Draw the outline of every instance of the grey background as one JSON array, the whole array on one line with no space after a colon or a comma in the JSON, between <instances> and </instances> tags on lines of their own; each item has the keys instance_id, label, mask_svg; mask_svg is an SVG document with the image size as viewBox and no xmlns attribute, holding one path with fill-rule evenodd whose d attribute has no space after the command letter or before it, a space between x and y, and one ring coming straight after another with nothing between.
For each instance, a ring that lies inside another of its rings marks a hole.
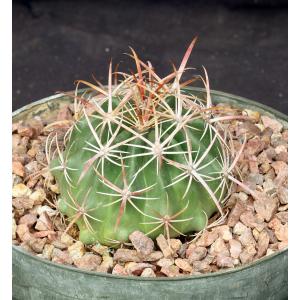
<instances>
[{"instance_id":1,"label":"grey background","mask_svg":"<svg viewBox=\"0 0 300 300\"><path fill-rule=\"evenodd\" d=\"M143 0L137 1L89 1L68 1L13 1L13 109L60 91L66 91L74 88L74 80L79 79L92 80L92 73L105 84L107 80L108 63L111 57L115 64L121 61L121 70L127 71L134 68L133 62L122 53L129 52L129 45L135 49L142 59L151 61L158 73L164 75L172 71L171 62L178 66L185 51L192 38L197 35L199 39L190 59L189 66L197 68L197 73L202 73L201 66L206 66L211 83L211 88L243 96L269 105L285 113L288 107L287 90L288 83L287 72L287 1L276 0L172 1Z\"/></svg>"}]
</instances>

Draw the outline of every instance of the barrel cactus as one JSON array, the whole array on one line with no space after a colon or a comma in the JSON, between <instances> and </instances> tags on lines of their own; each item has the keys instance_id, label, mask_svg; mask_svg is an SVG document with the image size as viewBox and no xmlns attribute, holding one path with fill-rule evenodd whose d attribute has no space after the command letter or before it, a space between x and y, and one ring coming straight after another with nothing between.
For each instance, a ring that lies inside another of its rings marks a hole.
<instances>
[{"instance_id":1,"label":"barrel cactus","mask_svg":"<svg viewBox=\"0 0 300 300\"><path fill-rule=\"evenodd\" d=\"M58 184L60 191L59 210L70 219L68 229L76 222L80 231L80 240L86 244L97 242L110 246L128 241L128 236L137 229L152 238L164 233L168 238L200 231L207 225L208 218L218 210L223 214L222 205L226 199L230 180L236 159L220 122L231 117L215 115L216 109L211 102L207 75L202 79L207 91L206 99L199 99L184 87L193 80L181 83L181 77L195 42L194 39L185 54L179 69L164 78L160 78L149 63L142 62L132 48L132 56L137 68L137 74L113 73L110 63L108 83L107 87L82 81L77 82L88 87L83 93L75 92L74 99L74 121L67 133L64 149L57 144L56 158L51 161L50 168ZM122 81L113 83L114 75L122 76Z\"/></svg>"}]
</instances>

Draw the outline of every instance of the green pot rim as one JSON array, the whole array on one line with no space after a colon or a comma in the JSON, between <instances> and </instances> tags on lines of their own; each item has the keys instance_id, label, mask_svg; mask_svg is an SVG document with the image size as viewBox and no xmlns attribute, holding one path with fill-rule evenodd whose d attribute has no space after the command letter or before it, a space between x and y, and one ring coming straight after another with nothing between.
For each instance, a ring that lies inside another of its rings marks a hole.
<instances>
[{"instance_id":1,"label":"green pot rim","mask_svg":"<svg viewBox=\"0 0 300 300\"><path fill-rule=\"evenodd\" d=\"M164 277L155 278L143 277L120 276L111 274L92 271L87 271L66 265L55 263L39 257L35 256L24 250L20 247L12 244L12 250L20 253L30 259L36 260L48 265L73 272L84 273L93 276L105 277L113 279L117 279L141 281L174 281L191 280L217 277L252 268L258 265L278 257L283 256L289 252L287 248L276 252L272 254L259 259L251 263L230 269L201 275L191 275L172 278ZM288 116L268 106L252 100L231 94L213 90L210 91L212 95L224 97L235 103L241 103L240 107L247 106L247 108L252 106L267 114L271 114L280 120L286 123L288 122ZM14 117L20 113L27 111L36 106L61 97L66 95L62 93L53 95L31 103L16 110L12 113L12 117ZM186 89L195 92L206 92L203 88L190 87Z\"/></svg>"}]
</instances>

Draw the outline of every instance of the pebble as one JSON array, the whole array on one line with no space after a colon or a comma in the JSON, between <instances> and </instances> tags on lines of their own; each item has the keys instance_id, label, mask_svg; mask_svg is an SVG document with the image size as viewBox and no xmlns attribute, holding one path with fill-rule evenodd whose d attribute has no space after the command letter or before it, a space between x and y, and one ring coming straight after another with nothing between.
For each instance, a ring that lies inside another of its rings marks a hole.
<instances>
[{"instance_id":1,"label":"pebble","mask_svg":"<svg viewBox=\"0 0 300 300\"><path fill-rule=\"evenodd\" d=\"M112 271L113 265L113 259L112 257L108 255L104 255L103 258L103 260L99 267L98 266L96 271L99 272L105 273L110 272L111 269Z\"/></svg>"},{"instance_id":2,"label":"pebble","mask_svg":"<svg viewBox=\"0 0 300 300\"><path fill-rule=\"evenodd\" d=\"M256 244L256 242L253 236L251 229L247 227L243 233L239 236L239 240L243 246L254 245Z\"/></svg>"},{"instance_id":3,"label":"pebble","mask_svg":"<svg viewBox=\"0 0 300 300\"><path fill-rule=\"evenodd\" d=\"M254 255L256 254L256 250L254 246L255 245L248 245L248 246L244 248L244 249L240 255L240 259L243 264L249 263L253 261Z\"/></svg>"},{"instance_id":4,"label":"pebble","mask_svg":"<svg viewBox=\"0 0 300 300\"><path fill-rule=\"evenodd\" d=\"M276 211L278 206L277 201L276 199L269 196L261 192L256 191L255 194L254 209L255 207L256 212L268 222L272 218Z\"/></svg>"},{"instance_id":5,"label":"pebble","mask_svg":"<svg viewBox=\"0 0 300 300\"><path fill-rule=\"evenodd\" d=\"M155 267L155 266L151 264L147 263L142 263L130 262L126 264L125 265L125 272L130 275L134 275L138 276L141 275L141 274L145 268L152 268L154 271Z\"/></svg>"},{"instance_id":6,"label":"pebble","mask_svg":"<svg viewBox=\"0 0 300 300\"><path fill-rule=\"evenodd\" d=\"M43 247L42 257L46 259L50 260L52 256L52 253L55 247L53 245L49 244L45 244L44 249Z\"/></svg>"},{"instance_id":7,"label":"pebble","mask_svg":"<svg viewBox=\"0 0 300 300\"><path fill-rule=\"evenodd\" d=\"M114 255L114 259L115 261L126 262L140 262L141 260L141 259L136 250L126 249L122 248L118 248Z\"/></svg>"},{"instance_id":8,"label":"pebble","mask_svg":"<svg viewBox=\"0 0 300 300\"><path fill-rule=\"evenodd\" d=\"M31 240L33 238L32 235L29 230L28 226L25 224L19 224L21 225L17 225L17 227L16 232L19 237L21 240L21 241L25 242Z\"/></svg>"},{"instance_id":9,"label":"pebble","mask_svg":"<svg viewBox=\"0 0 300 300\"><path fill-rule=\"evenodd\" d=\"M70 235L66 233L62 233L60 237L60 241L69 247L69 246L73 245L73 239Z\"/></svg>"},{"instance_id":10,"label":"pebble","mask_svg":"<svg viewBox=\"0 0 300 300\"><path fill-rule=\"evenodd\" d=\"M257 245L257 258L259 258L265 255L268 248L268 247L270 240L269 235L264 229L259 235Z\"/></svg>"},{"instance_id":11,"label":"pebble","mask_svg":"<svg viewBox=\"0 0 300 300\"><path fill-rule=\"evenodd\" d=\"M197 246L197 247L193 249L189 255L187 256L188 260L189 263L191 264L195 261L201 260L207 255L207 251L206 247Z\"/></svg>"},{"instance_id":12,"label":"pebble","mask_svg":"<svg viewBox=\"0 0 300 300\"><path fill-rule=\"evenodd\" d=\"M100 256L90 253L85 253L83 256L77 259L74 259L74 262L75 266L84 270L93 271L97 269L97 267L99 267L102 260ZM72 258L72 255L71 256Z\"/></svg>"},{"instance_id":13,"label":"pebble","mask_svg":"<svg viewBox=\"0 0 300 300\"><path fill-rule=\"evenodd\" d=\"M139 253L142 255L147 255L153 252L154 246L154 242L148 237L143 233L139 231L135 231L129 235L129 239L138 253Z\"/></svg>"},{"instance_id":14,"label":"pebble","mask_svg":"<svg viewBox=\"0 0 300 300\"><path fill-rule=\"evenodd\" d=\"M221 254L225 256L230 256L229 251L223 239L222 238L218 238L211 246L209 252L212 256L213 255L217 256L215 255Z\"/></svg>"},{"instance_id":15,"label":"pebble","mask_svg":"<svg viewBox=\"0 0 300 300\"><path fill-rule=\"evenodd\" d=\"M145 268L141 274L140 276L143 277L156 277L156 275L152 268Z\"/></svg>"},{"instance_id":16,"label":"pebble","mask_svg":"<svg viewBox=\"0 0 300 300\"><path fill-rule=\"evenodd\" d=\"M254 213L250 211L245 211L240 217L241 222L246 226L251 228L255 228L259 231L261 231L264 229L265 225L264 220L261 216L257 215L254 215Z\"/></svg>"},{"instance_id":17,"label":"pebble","mask_svg":"<svg viewBox=\"0 0 300 300\"><path fill-rule=\"evenodd\" d=\"M12 205L17 209L31 209L33 207L34 203L35 202L31 199L26 197L17 197L12 199Z\"/></svg>"},{"instance_id":18,"label":"pebble","mask_svg":"<svg viewBox=\"0 0 300 300\"><path fill-rule=\"evenodd\" d=\"M284 224L288 222L288 212L284 211L280 212L279 212L275 215L280 221L280 222Z\"/></svg>"},{"instance_id":19,"label":"pebble","mask_svg":"<svg viewBox=\"0 0 300 300\"><path fill-rule=\"evenodd\" d=\"M164 256L164 257L168 258L172 256L172 254L173 254L171 249L165 237L161 234L156 238L156 239L158 247L159 247L162 252Z\"/></svg>"},{"instance_id":20,"label":"pebble","mask_svg":"<svg viewBox=\"0 0 300 300\"><path fill-rule=\"evenodd\" d=\"M192 267L187 259L186 259L179 258L175 259L175 265L185 272L190 272L192 271Z\"/></svg>"},{"instance_id":21,"label":"pebble","mask_svg":"<svg viewBox=\"0 0 300 300\"><path fill-rule=\"evenodd\" d=\"M143 260L147 262L152 262L157 261L165 256L163 254L161 251L155 251L153 252L148 255L143 257Z\"/></svg>"},{"instance_id":22,"label":"pebble","mask_svg":"<svg viewBox=\"0 0 300 300\"><path fill-rule=\"evenodd\" d=\"M213 231L215 231L219 236L220 237L225 241L228 241L232 239L233 238L232 235L230 228L228 225L220 225L222 226L218 226L213 229Z\"/></svg>"},{"instance_id":23,"label":"pebble","mask_svg":"<svg viewBox=\"0 0 300 300\"><path fill-rule=\"evenodd\" d=\"M170 245L174 253L176 253L181 249L182 243L179 239L170 239Z\"/></svg>"},{"instance_id":24,"label":"pebble","mask_svg":"<svg viewBox=\"0 0 300 300\"><path fill-rule=\"evenodd\" d=\"M128 275L127 274L125 270L124 267L119 264L116 264L113 269L112 272L112 274L122 276Z\"/></svg>"},{"instance_id":25,"label":"pebble","mask_svg":"<svg viewBox=\"0 0 300 300\"><path fill-rule=\"evenodd\" d=\"M54 228L53 224L51 220L46 212L43 212L38 219L36 225L35 224L35 229L39 231L44 231L48 230L50 231L54 230Z\"/></svg>"},{"instance_id":26,"label":"pebble","mask_svg":"<svg viewBox=\"0 0 300 300\"><path fill-rule=\"evenodd\" d=\"M158 260L156 264L160 267L166 267L170 266L174 264L174 259L163 258L159 260L159 262Z\"/></svg>"},{"instance_id":27,"label":"pebble","mask_svg":"<svg viewBox=\"0 0 300 300\"><path fill-rule=\"evenodd\" d=\"M179 270L179 269L176 265L172 265L167 267L162 267L160 271L160 272L164 274L168 277L176 277L180 275Z\"/></svg>"},{"instance_id":28,"label":"pebble","mask_svg":"<svg viewBox=\"0 0 300 300\"><path fill-rule=\"evenodd\" d=\"M29 197L31 195L31 191L27 186L22 183L18 183L20 184L15 185L12 190L12 196L17 198L20 197Z\"/></svg>"},{"instance_id":29,"label":"pebble","mask_svg":"<svg viewBox=\"0 0 300 300\"><path fill-rule=\"evenodd\" d=\"M233 229L233 233L237 235L241 235L245 232L247 228L243 223L239 222L237 222L234 227Z\"/></svg>"},{"instance_id":30,"label":"pebble","mask_svg":"<svg viewBox=\"0 0 300 300\"><path fill-rule=\"evenodd\" d=\"M237 240L233 239L229 241L229 247L230 247L229 249L231 257L236 258L234 259L239 258L239 256L242 250L242 246L240 242Z\"/></svg>"},{"instance_id":31,"label":"pebble","mask_svg":"<svg viewBox=\"0 0 300 300\"><path fill-rule=\"evenodd\" d=\"M98 243L94 245L93 244L92 251L93 251L98 254L103 255L107 253L108 253L109 248L106 246L104 246L99 243Z\"/></svg>"},{"instance_id":32,"label":"pebble","mask_svg":"<svg viewBox=\"0 0 300 300\"><path fill-rule=\"evenodd\" d=\"M34 201L34 205L37 205L42 204L46 197L46 193L45 193L44 189L40 189L42 188L38 189L32 193L32 194L28 197Z\"/></svg>"},{"instance_id":33,"label":"pebble","mask_svg":"<svg viewBox=\"0 0 300 300\"><path fill-rule=\"evenodd\" d=\"M276 192L276 186L273 181L269 177L268 180L267 178L263 184L263 187L264 191L266 194L271 196L275 194Z\"/></svg>"},{"instance_id":34,"label":"pebble","mask_svg":"<svg viewBox=\"0 0 300 300\"><path fill-rule=\"evenodd\" d=\"M77 241L72 245L68 247L68 252L72 260L74 260L74 261L80 258L85 254L85 250L84 245L81 241Z\"/></svg>"},{"instance_id":35,"label":"pebble","mask_svg":"<svg viewBox=\"0 0 300 300\"><path fill-rule=\"evenodd\" d=\"M284 186L279 186L277 189L277 193L279 200L282 205L288 204L288 192L287 188L283 187Z\"/></svg>"},{"instance_id":36,"label":"pebble","mask_svg":"<svg viewBox=\"0 0 300 300\"><path fill-rule=\"evenodd\" d=\"M284 224L285 225L281 224L280 220L276 218L275 218L268 224L269 228L273 229L276 237L279 241L288 241L288 223Z\"/></svg>"},{"instance_id":37,"label":"pebble","mask_svg":"<svg viewBox=\"0 0 300 300\"><path fill-rule=\"evenodd\" d=\"M234 227L238 222L242 213L246 210L246 208L245 204L240 201L237 201L236 204L229 214L227 222L227 225L231 227Z\"/></svg>"},{"instance_id":38,"label":"pebble","mask_svg":"<svg viewBox=\"0 0 300 300\"><path fill-rule=\"evenodd\" d=\"M61 264L70 264L70 266L73 262L73 260L69 253L67 251L63 251L59 249L55 248L54 247L51 254L52 262L55 262Z\"/></svg>"},{"instance_id":39,"label":"pebble","mask_svg":"<svg viewBox=\"0 0 300 300\"><path fill-rule=\"evenodd\" d=\"M47 213L48 216L51 217L55 216L57 212L55 212L57 211L53 209L46 205L42 206L39 206L37 209L37 214L41 216L43 213Z\"/></svg>"},{"instance_id":40,"label":"pebble","mask_svg":"<svg viewBox=\"0 0 300 300\"><path fill-rule=\"evenodd\" d=\"M215 232L208 231L204 231L198 240L197 239L196 245L202 247L207 247L214 243L214 241L218 238L218 234Z\"/></svg>"},{"instance_id":41,"label":"pebble","mask_svg":"<svg viewBox=\"0 0 300 300\"><path fill-rule=\"evenodd\" d=\"M234 267L234 259L231 257L220 254L221 255L217 255L216 259L216 263L218 267L223 268L230 268Z\"/></svg>"},{"instance_id":42,"label":"pebble","mask_svg":"<svg viewBox=\"0 0 300 300\"><path fill-rule=\"evenodd\" d=\"M28 241L28 244L34 252L38 253L42 253L43 251L43 249L47 241L47 238L38 239L38 238L36 239L32 239Z\"/></svg>"},{"instance_id":43,"label":"pebble","mask_svg":"<svg viewBox=\"0 0 300 300\"><path fill-rule=\"evenodd\" d=\"M197 272L206 273L213 271L210 265L213 261L214 260L214 256L208 255L207 254L206 258L200 261L195 261L193 264L193 271Z\"/></svg>"},{"instance_id":44,"label":"pebble","mask_svg":"<svg viewBox=\"0 0 300 300\"><path fill-rule=\"evenodd\" d=\"M21 162L17 161L13 161L12 164L12 170L13 174L15 174L21 177L24 177L25 175L25 171L24 167Z\"/></svg>"},{"instance_id":45,"label":"pebble","mask_svg":"<svg viewBox=\"0 0 300 300\"><path fill-rule=\"evenodd\" d=\"M33 214L27 214L25 215L20 218L18 223L21 224L26 224L29 228L33 226L37 221L37 216Z\"/></svg>"},{"instance_id":46,"label":"pebble","mask_svg":"<svg viewBox=\"0 0 300 300\"><path fill-rule=\"evenodd\" d=\"M267 116L261 116L261 120L264 126L267 127L271 128L274 133L280 133L282 130L283 129L283 125L278 121L274 119Z\"/></svg>"}]
</instances>

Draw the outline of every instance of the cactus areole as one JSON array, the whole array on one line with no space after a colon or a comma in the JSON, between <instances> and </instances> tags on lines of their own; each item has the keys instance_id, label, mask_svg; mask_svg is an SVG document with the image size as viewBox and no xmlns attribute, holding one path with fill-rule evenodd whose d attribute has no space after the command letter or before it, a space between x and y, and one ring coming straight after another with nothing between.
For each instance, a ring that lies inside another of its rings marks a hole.
<instances>
[{"instance_id":1,"label":"cactus areole","mask_svg":"<svg viewBox=\"0 0 300 300\"><path fill-rule=\"evenodd\" d=\"M113 73L110 63L107 88L82 81L77 82L89 86L83 94L75 91L74 98L74 120L65 137L64 146L60 146L56 135L49 144L57 146L50 164L50 169L56 180L60 189L59 210L68 217L69 223L67 230L76 222L80 231L80 240L86 244L97 242L111 246L128 241L128 237L133 231L138 230L153 238L161 234L171 237L198 232L204 229L210 216L221 208L226 198L229 186L228 176L233 171L233 153L221 121L226 118L215 114L218 109L211 104L207 74L202 80L207 90L207 99L200 99L183 88L193 80L181 83L181 77L194 44L195 39L189 47L178 70L163 78L159 77L154 71L150 63L143 63L132 49L132 55L137 67L137 74ZM117 75L122 77L122 81L112 83Z\"/></svg>"}]
</instances>

